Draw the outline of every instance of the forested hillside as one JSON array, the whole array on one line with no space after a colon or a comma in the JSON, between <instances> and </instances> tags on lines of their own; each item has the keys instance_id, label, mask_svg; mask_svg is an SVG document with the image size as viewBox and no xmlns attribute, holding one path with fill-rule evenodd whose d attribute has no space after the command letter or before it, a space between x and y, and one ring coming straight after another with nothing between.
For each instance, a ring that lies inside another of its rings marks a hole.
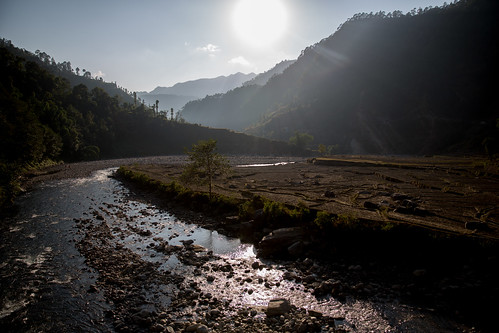
<instances>
[{"instance_id":1,"label":"forested hillside","mask_svg":"<svg viewBox=\"0 0 499 333\"><path fill-rule=\"evenodd\" d=\"M273 76L281 74L288 67L296 61L294 60L283 60L272 68L265 72L257 75L257 76L250 80L245 82L242 86L255 85L260 85L262 86L266 84Z\"/></svg>"},{"instance_id":2,"label":"forested hillside","mask_svg":"<svg viewBox=\"0 0 499 333\"><path fill-rule=\"evenodd\" d=\"M83 68L81 69L78 67L74 68L70 61L57 62L54 58L45 52L38 50L33 53L24 49L17 48L11 41L4 39L0 39L0 45L6 48L11 53L15 55L37 64L52 74L67 79L69 83L72 87L81 84L85 85L90 90L97 87L102 89L111 96L117 95L125 102L133 102L133 93L125 88L117 86L116 82L105 82L102 77L95 75Z\"/></svg>"},{"instance_id":3,"label":"forested hillside","mask_svg":"<svg viewBox=\"0 0 499 333\"><path fill-rule=\"evenodd\" d=\"M247 128L248 133L275 139L288 140L296 131L314 136L313 144L335 145L343 153L385 153L408 154L463 152L484 152L484 148L492 149L497 136L496 120L499 116L499 106L497 99L499 64L499 2L492 0L467 0L437 8L418 9L406 14L399 12L359 13L346 22L331 36L304 50L296 62L261 88L248 87L185 105L184 113L198 113L199 123L217 127L240 129Z\"/></svg>"},{"instance_id":4,"label":"forested hillside","mask_svg":"<svg viewBox=\"0 0 499 333\"><path fill-rule=\"evenodd\" d=\"M74 161L103 158L179 154L198 140L212 138L218 141L219 151L223 153L268 154L296 154L300 153L296 148L284 143L275 142L225 130L215 130L168 120L143 104L123 102L119 96L110 97L102 88L97 87L90 90L84 85L71 86L66 79L53 75L33 61L29 61L12 53L6 47L0 47L0 206L9 201L15 190L15 183L21 171L28 166L35 166L48 160L57 161Z\"/></svg>"}]
</instances>

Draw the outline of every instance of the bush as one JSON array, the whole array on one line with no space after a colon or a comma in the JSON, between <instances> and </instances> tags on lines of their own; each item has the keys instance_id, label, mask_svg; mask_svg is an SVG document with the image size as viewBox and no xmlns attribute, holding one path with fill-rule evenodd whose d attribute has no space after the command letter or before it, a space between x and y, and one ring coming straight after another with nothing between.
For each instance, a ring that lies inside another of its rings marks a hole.
<instances>
[{"instance_id":1,"label":"bush","mask_svg":"<svg viewBox=\"0 0 499 333\"><path fill-rule=\"evenodd\" d=\"M87 161L98 160L100 157L100 148L97 146L90 145L92 146L86 146L81 149L80 149L79 153L82 160Z\"/></svg>"}]
</instances>

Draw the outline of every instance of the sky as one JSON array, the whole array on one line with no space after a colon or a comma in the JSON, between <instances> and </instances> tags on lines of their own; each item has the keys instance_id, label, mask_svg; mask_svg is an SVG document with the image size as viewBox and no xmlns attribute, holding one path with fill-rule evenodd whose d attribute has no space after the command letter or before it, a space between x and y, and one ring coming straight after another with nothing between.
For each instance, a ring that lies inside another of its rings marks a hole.
<instances>
[{"instance_id":1,"label":"sky","mask_svg":"<svg viewBox=\"0 0 499 333\"><path fill-rule=\"evenodd\" d=\"M444 1L436 0L141 0L0 0L0 38L11 40L14 45L32 52L40 50L55 58L57 62L70 61L73 68L85 69L109 82L115 82L131 91L150 91L159 86L165 87L190 80L228 75L238 72L249 73L259 73L264 72L283 60L296 59L305 48L333 34L341 24L356 13L400 10L405 13L414 8L443 5Z\"/></svg>"}]
</instances>

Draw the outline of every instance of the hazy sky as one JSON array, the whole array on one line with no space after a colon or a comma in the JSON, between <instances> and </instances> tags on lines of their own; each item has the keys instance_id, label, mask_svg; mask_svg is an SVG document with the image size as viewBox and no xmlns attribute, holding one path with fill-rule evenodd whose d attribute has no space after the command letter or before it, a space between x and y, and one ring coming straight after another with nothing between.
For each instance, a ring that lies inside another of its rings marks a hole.
<instances>
[{"instance_id":1,"label":"hazy sky","mask_svg":"<svg viewBox=\"0 0 499 333\"><path fill-rule=\"evenodd\" d=\"M17 46L33 52L38 49L54 57L57 62L70 61L73 67L91 71L92 75L102 75L105 81L116 81L120 85L134 91L149 91L158 86L170 86L178 82L241 72L262 72L269 69L282 60L297 58L303 49L334 33L339 25L356 13L400 10L405 13L413 8L442 5L445 1L435 0L142 0L0 0L0 37L11 40Z\"/></svg>"}]
</instances>

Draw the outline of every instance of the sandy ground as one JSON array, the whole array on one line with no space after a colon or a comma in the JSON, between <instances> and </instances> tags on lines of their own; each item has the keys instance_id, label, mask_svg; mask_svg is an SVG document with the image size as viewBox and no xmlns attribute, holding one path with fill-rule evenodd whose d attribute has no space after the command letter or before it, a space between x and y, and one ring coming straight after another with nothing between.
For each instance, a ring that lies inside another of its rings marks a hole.
<instances>
[{"instance_id":1,"label":"sandy ground","mask_svg":"<svg viewBox=\"0 0 499 333\"><path fill-rule=\"evenodd\" d=\"M311 208L368 220L416 225L447 233L460 234L499 240L499 179L496 174L486 174L476 159L466 158L434 157L421 158L364 156L343 156L335 159L318 159L311 162L301 159L288 159L289 164L269 166L249 166L241 167L247 160L237 161L230 176L217 179L214 185L214 192L240 197L256 194L278 201L293 205L301 204ZM143 172L156 179L167 182L178 178L182 171L181 164L144 164L132 166L134 170ZM198 190L207 190L199 186Z\"/></svg>"}]
</instances>

